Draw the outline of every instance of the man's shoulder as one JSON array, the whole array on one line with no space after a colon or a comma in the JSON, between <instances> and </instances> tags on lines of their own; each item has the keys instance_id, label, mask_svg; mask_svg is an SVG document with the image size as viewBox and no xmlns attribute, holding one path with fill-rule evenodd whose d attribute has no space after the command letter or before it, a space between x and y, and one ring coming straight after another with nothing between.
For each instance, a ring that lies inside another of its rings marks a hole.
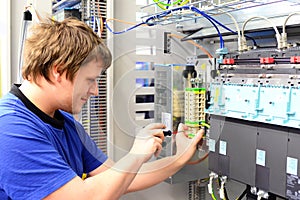
<instances>
[{"instance_id":1,"label":"man's shoulder","mask_svg":"<svg viewBox=\"0 0 300 200\"><path fill-rule=\"evenodd\" d=\"M17 127L22 126L22 127L26 126L30 126L30 124L36 124L40 121L33 113L29 111L20 99L14 95L10 93L9 93L4 96L4 97L0 99L0 128L4 126L8 128L13 127Z\"/></svg>"},{"instance_id":2,"label":"man's shoulder","mask_svg":"<svg viewBox=\"0 0 300 200\"><path fill-rule=\"evenodd\" d=\"M8 93L0 99L0 118L3 115L14 113L18 110L20 110L24 109L24 104L14 95L10 93Z\"/></svg>"}]
</instances>

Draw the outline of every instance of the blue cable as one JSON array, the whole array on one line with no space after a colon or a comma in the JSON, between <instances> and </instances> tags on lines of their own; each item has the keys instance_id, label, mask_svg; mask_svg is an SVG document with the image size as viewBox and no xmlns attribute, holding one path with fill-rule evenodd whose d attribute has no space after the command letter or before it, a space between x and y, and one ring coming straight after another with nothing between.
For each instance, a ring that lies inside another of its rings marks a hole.
<instances>
[{"instance_id":1,"label":"blue cable","mask_svg":"<svg viewBox=\"0 0 300 200\"><path fill-rule=\"evenodd\" d=\"M151 23L148 21L153 20L156 18L159 18L164 17L171 13L170 11L166 11L166 12L161 13L163 14L157 14L159 15L152 16L145 20L147 21L143 22L142 22L133 26L129 27L129 28L122 31L116 32L112 30L109 26L107 22L105 22L105 25L106 27L111 33L116 34L120 34L125 33L138 27L144 24L147 24L149 26L154 26L155 24L156 23Z\"/></svg>"},{"instance_id":2,"label":"blue cable","mask_svg":"<svg viewBox=\"0 0 300 200\"><path fill-rule=\"evenodd\" d=\"M150 17L144 22L147 24L149 24L149 21L153 20L157 18L158 20L161 17L163 17L171 13L172 12L182 10L191 10L200 14L208 20L209 20L212 25L214 26L218 33L220 40L220 48L224 48L224 41L222 36L218 28L211 18L208 15L201 11L196 8L197 7L191 6L181 6L183 7L178 7L164 12L161 14ZM150 25L154 25L154 23L150 23Z\"/></svg>"},{"instance_id":3,"label":"blue cable","mask_svg":"<svg viewBox=\"0 0 300 200\"><path fill-rule=\"evenodd\" d=\"M206 14L205 12L201 11L197 8L193 6L183 6L171 10L171 11L175 11L183 9L188 9L200 14L211 22L214 26L218 32L218 34L220 38L220 44L221 46L223 41L223 47L220 48L223 48L224 46L224 44L223 39L219 30L212 21L213 21L225 29L231 32L231 33L238 34L237 32L232 30L218 21L212 17ZM255 40L253 38L246 35L245 36L245 37L252 40L255 46L257 46L257 44Z\"/></svg>"},{"instance_id":4,"label":"blue cable","mask_svg":"<svg viewBox=\"0 0 300 200\"><path fill-rule=\"evenodd\" d=\"M155 23L155 19L159 19L168 15L175 11L178 11L184 9L189 9L195 12L196 11L192 9L195 8L197 12L198 13L199 13L211 22L211 23L216 29L220 38L220 48L223 48L224 46L224 41L220 32L218 28L215 23L213 23L212 19L211 19L204 13L192 6L193 7L187 6L182 6L184 7L179 7L169 10L162 12L164 13L158 14L157 14L146 19L145 22L142 22L131 27L125 30L117 32L115 32L109 27L107 21L105 24L106 28L111 32L114 34L121 34L129 31L141 25L146 24L149 26L153 26L157 23Z\"/></svg>"},{"instance_id":5,"label":"blue cable","mask_svg":"<svg viewBox=\"0 0 300 200\"><path fill-rule=\"evenodd\" d=\"M174 9L164 11L163 13L159 14L157 14L146 19L145 22L142 22L131 27L125 30L119 32L115 32L109 27L107 23L105 23L107 29L114 34L121 34L136 28L141 25L146 24L149 26L153 26L156 25L155 19L159 19L168 15L175 11L186 10L190 10L199 14L200 14L208 20L214 26L218 33L218 35L220 39L220 48L224 48L224 41L222 35L219 30L215 23L216 23L225 29L231 32L231 33L238 34L237 32L232 30L221 23L212 17L208 15L204 12L193 6L181 6L183 7L172 8ZM251 39L253 42L256 47L256 41L252 38L250 37L245 35L245 37Z\"/></svg>"},{"instance_id":6,"label":"blue cable","mask_svg":"<svg viewBox=\"0 0 300 200\"><path fill-rule=\"evenodd\" d=\"M133 29L137 28L137 27L142 25L146 23L144 22L142 22L133 26L128 28L129 29L122 30L124 31L114 32L108 25L106 21L105 25L106 27L111 33L116 34L121 34L129 31Z\"/></svg>"},{"instance_id":7,"label":"blue cable","mask_svg":"<svg viewBox=\"0 0 300 200\"><path fill-rule=\"evenodd\" d=\"M171 2L171 0L168 0L167 4L170 4ZM168 7L170 6L166 6L166 9L170 8Z\"/></svg>"},{"instance_id":8,"label":"blue cable","mask_svg":"<svg viewBox=\"0 0 300 200\"><path fill-rule=\"evenodd\" d=\"M206 18L210 18L211 20L215 22L222 27L227 30L231 32L231 33L238 34L236 31L234 31L221 23L212 17L203 12L196 8L197 7L192 6L191 9L193 12L195 8L195 12L197 12L204 16L204 14ZM245 37L252 40L255 46L257 46L257 44L255 40L253 38L246 35L245 36Z\"/></svg>"},{"instance_id":9,"label":"blue cable","mask_svg":"<svg viewBox=\"0 0 300 200\"><path fill-rule=\"evenodd\" d=\"M209 20L212 25L214 26L218 33L220 40L220 48L224 48L224 41L222 36L218 28L214 22L212 21L218 22L218 21L211 17L205 13L196 8L197 7L192 6L190 7L189 8L189 9L195 12L200 14L208 20ZM219 23L217 24L221 25Z\"/></svg>"}]
</instances>

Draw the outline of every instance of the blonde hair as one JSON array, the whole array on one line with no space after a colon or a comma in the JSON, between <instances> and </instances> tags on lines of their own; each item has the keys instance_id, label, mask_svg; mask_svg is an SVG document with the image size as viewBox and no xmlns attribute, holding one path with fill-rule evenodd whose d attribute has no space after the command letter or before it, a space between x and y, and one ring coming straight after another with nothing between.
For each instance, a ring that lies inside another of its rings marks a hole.
<instances>
[{"instance_id":1,"label":"blonde hair","mask_svg":"<svg viewBox=\"0 0 300 200\"><path fill-rule=\"evenodd\" d=\"M35 83L37 83L37 77L40 75L50 82L49 71L53 66L59 66L59 72L62 73L66 72L67 79L73 81L75 75L79 68L84 65L95 59L101 59L104 68L108 68L111 64L112 57L110 51L100 38L93 31L87 24L74 18L70 18L60 22L49 19L38 24L32 27L31 32L31 36L25 41L24 56L24 61L22 71L22 75L24 79L28 79L32 78Z\"/></svg>"}]
</instances>

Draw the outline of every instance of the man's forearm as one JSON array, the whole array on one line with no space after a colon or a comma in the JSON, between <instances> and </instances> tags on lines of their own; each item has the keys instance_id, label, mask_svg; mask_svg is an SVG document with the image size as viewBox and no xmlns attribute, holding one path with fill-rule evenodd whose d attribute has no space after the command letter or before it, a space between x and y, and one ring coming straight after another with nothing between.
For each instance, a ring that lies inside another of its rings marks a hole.
<instances>
[{"instance_id":1,"label":"man's forearm","mask_svg":"<svg viewBox=\"0 0 300 200\"><path fill-rule=\"evenodd\" d=\"M144 159L139 158L135 155L128 154L123 158L111 167L109 165L106 170L82 181L78 176L73 179L46 197L45 200L60 199L89 199L94 200L98 199L105 200L116 200L120 198L127 190L129 186L134 179L138 170L139 170L143 163Z\"/></svg>"},{"instance_id":2,"label":"man's forearm","mask_svg":"<svg viewBox=\"0 0 300 200\"><path fill-rule=\"evenodd\" d=\"M169 156L171 157L166 157L161 159L146 163L142 166L138 173L129 187L127 191L127 193L136 191L148 188L159 183L163 181L174 174L179 170L185 165L185 161L177 156Z\"/></svg>"},{"instance_id":3,"label":"man's forearm","mask_svg":"<svg viewBox=\"0 0 300 200\"><path fill-rule=\"evenodd\" d=\"M110 199L118 199L124 194L131 183L134 179L136 175L143 163L141 160L143 159L138 159L137 156L128 154L109 169L104 172L94 176L85 180L86 184L92 187L92 188L96 186L98 188L94 192L98 193L102 193L104 190L109 200ZM95 194L91 197L100 196ZM103 180L106 180L104 185ZM105 197L102 199L106 199Z\"/></svg>"}]
</instances>

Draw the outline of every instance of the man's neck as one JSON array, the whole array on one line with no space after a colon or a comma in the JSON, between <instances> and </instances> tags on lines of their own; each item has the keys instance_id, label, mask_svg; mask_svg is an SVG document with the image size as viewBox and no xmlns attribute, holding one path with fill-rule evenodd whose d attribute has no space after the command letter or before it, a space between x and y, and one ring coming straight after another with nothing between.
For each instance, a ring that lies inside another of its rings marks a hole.
<instances>
[{"instance_id":1,"label":"man's neck","mask_svg":"<svg viewBox=\"0 0 300 200\"><path fill-rule=\"evenodd\" d=\"M50 117L54 117L54 112L55 114L56 109L51 102L54 100L55 96L56 95L52 94L51 86L42 83L38 85L32 81L25 80L19 88L26 97L37 107L46 114L50 116Z\"/></svg>"}]
</instances>

